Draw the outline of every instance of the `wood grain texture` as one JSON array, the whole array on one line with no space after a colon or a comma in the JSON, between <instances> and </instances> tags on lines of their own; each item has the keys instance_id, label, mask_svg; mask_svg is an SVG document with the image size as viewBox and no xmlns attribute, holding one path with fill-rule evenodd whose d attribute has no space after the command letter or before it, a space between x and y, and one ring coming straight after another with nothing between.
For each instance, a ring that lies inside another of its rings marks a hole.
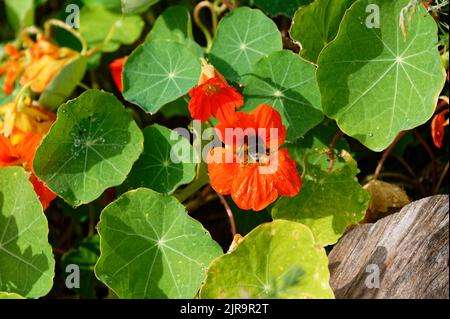
<instances>
[{"instance_id":1,"label":"wood grain texture","mask_svg":"<svg viewBox=\"0 0 450 319\"><path fill-rule=\"evenodd\" d=\"M449 195L438 195L413 202L403 208L400 212L386 217L373 224L367 224L359 225L347 232L332 250L329 256L329 266L331 274L331 285L337 298L449 298ZM377 289L377 276L379 284Z\"/></svg>"}]
</instances>

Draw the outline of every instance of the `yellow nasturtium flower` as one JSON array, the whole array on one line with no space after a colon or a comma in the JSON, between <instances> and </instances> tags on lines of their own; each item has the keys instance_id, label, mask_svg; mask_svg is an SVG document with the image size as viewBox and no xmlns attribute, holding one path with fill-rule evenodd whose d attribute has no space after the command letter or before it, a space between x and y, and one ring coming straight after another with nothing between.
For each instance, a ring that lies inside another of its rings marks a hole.
<instances>
[{"instance_id":1,"label":"yellow nasturtium flower","mask_svg":"<svg viewBox=\"0 0 450 319\"><path fill-rule=\"evenodd\" d=\"M2 106L0 106L0 134L8 138L12 134L14 129L17 129L25 133L32 133L40 135L44 135L47 133L54 121L56 116L53 112L47 111L33 104L30 98L26 96L23 100L17 99Z\"/></svg>"}]
</instances>

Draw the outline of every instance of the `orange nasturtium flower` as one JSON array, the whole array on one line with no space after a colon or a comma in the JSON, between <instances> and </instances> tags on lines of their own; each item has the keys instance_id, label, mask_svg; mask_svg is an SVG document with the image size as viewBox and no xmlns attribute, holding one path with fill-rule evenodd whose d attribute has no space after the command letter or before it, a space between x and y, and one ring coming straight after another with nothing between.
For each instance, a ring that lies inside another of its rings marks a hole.
<instances>
[{"instance_id":1,"label":"orange nasturtium flower","mask_svg":"<svg viewBox=\"0 0 450 319\"><path fill-rule=\"evenodd\" d=\"M69 48L59 47L51 43L43 36L39 35L36 42L28 49L31 57L31 62L27 67L20 81L21 86L31 82L31 90L39 93L43 92L51 81L61 70L65 65L80 55L78 52Z\"/></svg>"},{"instance_id":2,"label":"orange nasturtium flower","mask_svg":"<svg viewBox=\"0 0 450 319\"><path fill-rule=\"evenodd\" d=\"M443 143L444 133L444 128L449 125L449 119L447 118L446 117L449 112L449 109L445 109L438 114L434 116L434 117L431 124L431 130L433 141L435 145L437 148L441 148Z\"/></svg>"},{"instance_id":3,"label":"orange nasturtium flower","mask_svg":"<svg viewBox=\"0 0 450 319\"><path fill-rule=\"evenodd\" d=\"M29 38L24 39L28 46L24 50L20 51L10 44L6 46L5 51L8 57L4 63L0 66L0 76L6 74L4 81L3 88L4 94L9 95L12 91L16 81L21 75L20 84L23 85L30 83L31 90L38 93L42 93L51 81L61 70L65 65L80 55L78 52L69 48L60 47L50 42L42 35L38 35L35 42Z\"/></svg>"},{"instance_id":4,"label":"orange nasturtium flower","mask_svg":"<svg viewBox=\"0 0 450 319\"><path fill-rule=\"evenodd\" d=\"M235 88L229 86L227 82L224 78L213 66L208 64L205 60L202 60L202 71L198 85L190 90L189 94L191 98L189 105L189 110L192 118L203 122L209 120L211 116L216 117L220 122L233 115L235 108L238 108L242 106L244 102L242 96L237 92Z\"/></svg>"},{"instance_id":5,"label":"orange nasturtium flower","mask_svg":"<svg viewBox=\"0 0 450 319\"><path fill-rule=\"evenodd\" d=\"M34 174L33 162L36 150L40 143L43 137L48 131L55 119L55 114L31 105L31 101L27 98L19 111L15 101L0 107L0 167L13 166L22 166L26 171L30 173L30 180L42 204L44 211L56 196L56 195L43 184Z\"/></svg>"},{"instance_id":6,"label":"orange nasturtium flower","mask_svg":"<svg viewBox=\"0 0 450 319\"><path fill-rule=\"evenodd\" d=\"M218 135L224 144L224 147L217 147L210 151L208 158L208 169L211 185L216 192L226 195L230 194L235 203L242 209L260 211L276 200L278 196L293 197L300 191L302 184L295 161L291 159L287 149L279 149L286 137L286 129L283 125L280 114L270 106L261 105L250 113L236 112L233 117L219 123L216 127ZM232 133L233 137L229 138L230 129L234 132L238 129L248 132L243 135ZM257 145L248 142L252 139L249 132L255 132L254 140ZM271 134L271 130L277 130L277 135Z\"/></svg>"},{"instance_id":7,"label":"orange nasturtium flower","mask_svg":"<svg viewBox=\"0 0 450 319\"><path fill-rule=\"evenodd\" d=\"M124 65L126 60L127 56L117 59L115 59L112 63L108 64L111 71L114 82L121 93L123 91L122 74Z\"/></svg>"}]
</instances>

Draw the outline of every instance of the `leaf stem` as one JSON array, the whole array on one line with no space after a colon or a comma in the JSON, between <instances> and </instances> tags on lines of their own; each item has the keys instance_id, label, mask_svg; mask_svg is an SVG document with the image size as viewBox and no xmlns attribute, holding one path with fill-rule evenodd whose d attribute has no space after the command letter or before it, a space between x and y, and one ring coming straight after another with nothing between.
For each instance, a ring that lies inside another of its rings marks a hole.
<instances>
[{"instance_id":1,"label":"leaf stem","mask_svg":"<svg viewBox=\"0 0 450 319\"><path fill-rule=\"evenodd\" d=\"M328 168L328 174L330 174L331 173L334 166L335 160L335 156L334 151L335 153L335 147L337 143L344 135L342 131L340 129L335 136L333 138L329 146L329 148L328 155L330 160Z\"/></svg>"},{"instance_id":2,"label":"leaf stem","mask_svg":"<svg viewBox=\"0 0 450 319\"><path fill-rule=\"evenodd\" d=\"M408 172L410 175L414 180L414 184L416 185L417 189L421 192L423 196L426 196L426 192L422 184L421 184L419 179L412 168L403 158L398 155L394 153L394 154L391 155L398 160L404 167Z\"/></svg>"},{"instance_id":3,"label":"leaf stem","mask_svg":"<svg viewBox=\"0 0 450 319\"><path fill-rule=\"evenodd\" d=\"M95 54L101 51L109 42L112 38L114 34L115 30L115 24L113 24L110 29L107 35L103 41L103 42L88 51L87 54L88 57L92 57Z\"/></svg>"},{"instance_id":4,"label":"leaf stem","mask_svg":"<svg viewBox=\"0 0 450 319\"><path fill-rule=\"evenodd\" d=\"M88 236L93 236L95 233L95 229L96 215L95 210L93 206L93 204L89 204L88 207L89 225L88 232Z\"/></svg>"},{"instance_id":5,"label":"leaf stem","mask_svg":"<svg viewBox=\"0 0 450 319\"><path fill-rule=\"evenodd\" d=\"M77 85L85 90L90 90L91 88L87 85L81 82L80 81Z\"/></svg>"},{"instance_id":6,"label":"leaf stem","mask_svg":"<svg viewBox=\"0 0 450 319\"><path fill-rule=\"evenodd\" d=\"M449 162L447 162L442 173L436 186L433 192L433 195L436 195L438 192L446 175L447 175L449 168Z\"/></svg>"},{"instance_id":7,"label":"leaf stem","mask_svg":"<svg viewBox=\"0 0 450 319\"><path fill-rule=\"evenodd\" d=\"M373 177L374 180L376 180L380 174L381 171L386 160L392 151L395 146L399 141L407 132L408 131L403 131L399 133L390 146L384 151L380 160L375 170Z\"/></svg>"},{"instance_id":8,"label":"leaf stem","mask_svg":"<svg viewBox=\"0 0 450 319\"><path fill-rule=\"evenodd\" d=\"M50 38L51 31L51 27L54 26L61 28L67 31L73 35L80 43L82 47L80 54L82 55L86 55L87 51L87 44L86 42L79 32L64 22L60 20L54 19L50 19L45 22L44 27L44 34L46 38Z\"/></svg>"},{"instance_id":9,"label":"leaf stem","mask_svg":"<svg viewBox=\"0 0 450 319\"><path fill-rule=\"evenodd\" d=\"M233 239L236 234L236 227L234 217L231 209L223 195L219 193L217 193L217 194L227 213L228 218L230 223L231 231L233 237Z\"/></svg>"},{"instance_id":10,"label":"leaf stem","mask_svg":"<svg viewBox=\"0 0 450 319\"><path fill-rule=\"evenodd\" d=\"M215 9L214 5L208 1L205 0L200 2L195 6L193 13L193 17L196 24L202 32L204 34L206 42L206 50L208 53L211 48L213 35L211 32L203 23L200 16L200 13L203 8L208 8L211 14L212 20L212 27L214 32L216 31L218 23L218 18Z\"/></svg>"},{"instance_id":11,"label":"leaf stem","mask_svg":"<svg viewBox=\"0 0 450 319\"><path fill-rule=\"evenodd\" d=\"M182 203L184 202L196 193L202 188L209 183L209 178L206 165L206 164L202 162L198 164L197 168L198 168L196 177L192 183L187 186L179 192L174 194L175 197Z\"/></svg>"},{"instance_id":12,"label":"leaf stem","mask_svg":"<svg viewBox=\"0 0 450 319\"><path fill-rule=\"evenodd\" d=\"M437 104L436 108L435 113L439 112L441 109L449 104L449 98L445 96L441 96L441 98L440 96L441 102Z\"/></svg>"},{"instance_id":13,"label":"leaf stem","mask_svg":"<svg viewBox=\"0 0 450 319\"><path fill-rule=\"evenodd\" d=\"M378 178L387 177L396 178L404 181L408 183L409 184L414 184L411 178L401 173L391 172L383 172L378 175Z\"/></svg>"},{"instance_id":14,"label":"leaf stem","mask_svg":"<svg viewBox=\"0 0 450 319\"><path fill-rule=\"evenodd\" d=\"M429 156L431 161L432 177L432 190L435 190L437 182L437 165L436 158L431 148L420 133L419 133L417 129L414 129L414 133L419 141L425 149Z\"/></svg>"},{"instance_id":15,"label":"leaf stem","mask_svg":"<svg viewBox=\"0 0 450 319\"><path fill-rule=\"evenodd\" d=\"M221 0L221 1L228 9L233 10L237 7L229 0Z\"/></svg>"}]
</instances>

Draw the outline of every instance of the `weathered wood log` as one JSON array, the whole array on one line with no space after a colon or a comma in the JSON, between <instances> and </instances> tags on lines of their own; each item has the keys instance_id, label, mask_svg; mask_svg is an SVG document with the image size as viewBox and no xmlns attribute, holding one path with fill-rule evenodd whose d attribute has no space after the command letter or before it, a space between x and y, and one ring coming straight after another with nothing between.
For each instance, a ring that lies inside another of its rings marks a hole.
<instances>
[{"instance_id":1,"label":"weathered wood log","mask_svg":"<svg viewBox=\"0 0 450 319\"><path fill-rule=\"evenodd\" d=\"M348 231L332 250L329 256L331 279L331 285L337 298L449 298L449 195L439 195L413 202L405 207L399 212L384 218L373 224L365 224L359 225Z\"/></svg>"}]
</instances>

